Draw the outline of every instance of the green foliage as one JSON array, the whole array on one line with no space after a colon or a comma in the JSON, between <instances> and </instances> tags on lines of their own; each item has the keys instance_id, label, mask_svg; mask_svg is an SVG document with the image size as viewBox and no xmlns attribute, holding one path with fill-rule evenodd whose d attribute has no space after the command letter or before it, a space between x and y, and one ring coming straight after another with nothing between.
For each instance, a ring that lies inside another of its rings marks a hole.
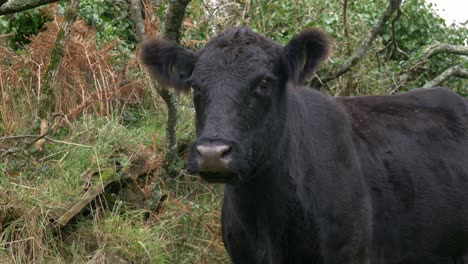
<instances>
[{"instance_id":1,"label":"green foliage","mask_svg":"<svg viewBox=\"0 0 468 264\"><path fill-rule=\"evenodd\" d=\"M0 34L5 34L12 35L7 38L10 48L18 49L26 44L30 43L30 37L36 34L43 28L44 24L52 19L51 15L40 8L34 8L23 12L15 13L10 15L0 16Z\"/></svg>"},{"instance_id":2,"label":"green foliage","mask_svg":"<svg viewBox=\"0 0 468 264\"><path fill-rule=\"evenodd\" d=\"M335 37L339 34L337 31L340 18L338 13L330 10L339 10L341 4L337 1L332 1L322 2L315 0L283 1L279 0L271 0L267 1L251 1L249 12L245 19L248 25L258 32L267 36L282 44L286 44L292 36L298 32L298 30L310 27L321 27L330 34ZM242 1L244 8L247 1Z\"/></svg>"},{"instance_id":3,"label":"green foliage","mask_svg":"<svg viewBox=\"0 0 468 264\"><path fill-rule=\"evenodd\" d=\"M133 26L131 20L129 19L130 15L127 1L123 0L109 1L111 0L82 0L79 5L78 16L83 19L88 26L96 27L97 33L97 43L113 41L118 41L126 50L133 50L138 42L133 32Z\"/></svg>"},{"instance_id":4,"label":"green foliage","mask_svg":"<svg viewBox=\"0 0 468 264\"><path fill-rule=\"evenodd\" d=\"M396 29L397 37L396 42L401 49L408 52L413 52L418 50L425 46L435 42L445 42L457 45L463 45L463 40L462 30L446 26L444 19L438 16L432 8L431 10L432 5L428 5L424 0L405 1L402 7L403 13L396 24ZM391 42L391 25L390 23L386 25L384 30L381 35L384 44L387 44Z\"/></svg>"},{"instance_id":5,"label":"green foliage","mask_svg":"<svg viewBox=\"0 0 468 264\"><path fill-rule=\"evenodd\" d=\"M129 18L128 3L124 0L118 0L114 1L106 0L81 0L78 12L79 17L85 21L86 25L95 27L97 31L97 43L103 43L111 41L118 41L128 50L133 50L137 43L137 41L132 30L133 24ZM0 34L13 34L7 38L11 46L17 49L24 45L29 43L29 38L33 35L35 35L43 28L44 24L52 20L51 10L43 7L32 9L0 17ZM58 6L58 14L64 15L65 11L65 3L61 1Z\"/></svg>"}]
</instances>

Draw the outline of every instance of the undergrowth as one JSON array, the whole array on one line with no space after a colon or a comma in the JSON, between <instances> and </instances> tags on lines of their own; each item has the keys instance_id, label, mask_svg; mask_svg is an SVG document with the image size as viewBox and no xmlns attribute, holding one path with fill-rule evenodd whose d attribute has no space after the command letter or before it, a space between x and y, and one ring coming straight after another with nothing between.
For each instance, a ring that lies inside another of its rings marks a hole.
<instances>
[{"instance_id":1,"label":"undergrowth","mask_svg":"<svg viewBox=\"0 0 468 264\"><path fill-rule=\"evenodd\" d=\"M133 162L136 156L152 156L152 164L146 165L156 169L161 159L164 134L163 124L165 117L162 111L133 112L134 120L126 124L121 116L98 117L94 116L84 117L57 131L53 140L49 143L46 155L40 159L29 153L14 153L1 157L0 166L0 263L118 263L203 263L223 263L227 261L220 238L219 211L222 194L219 186L205 185L198 178L185 174L182 167L179 176L173 179L160 179L151 174L139 187L146 191L154 184L168 198L158 211L153 210L144 202L139 204L127 197L141 194L124 194L116 197L101 196L64 227L58 228L52 224L65 210L78 201L87 184L105 181L101 176L90 173ZM193 111L182 111L178 132L180 138L193 136L191 126ZM140 197L145 202L147 197ZM142 196L149 195L143 191Z\"/></svg>"}]
</instances>

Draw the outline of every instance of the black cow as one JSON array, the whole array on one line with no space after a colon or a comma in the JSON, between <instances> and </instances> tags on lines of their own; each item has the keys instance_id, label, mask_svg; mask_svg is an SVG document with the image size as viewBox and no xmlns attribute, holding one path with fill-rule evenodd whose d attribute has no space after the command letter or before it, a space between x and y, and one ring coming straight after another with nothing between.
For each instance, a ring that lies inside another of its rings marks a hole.
<instances>
[{"instance_id":1,"label":"black cow","mask_svg":"<svg viewBox=\"0 0 468 264\"><path fill-rule=\"evenodd\" d=\"M197 138L192 146L188 163L188 171L199 174L205 181L225 184L222 218L223 241L233 263L307 263L340 264L357 263L402 264L461 263L468 246L468 107L463 98L444 88L417 89L405 94L390 96L331 97L303 86L303 82L313 74L319 64L328 57L330 46L326 33L318 29L309 29L298 34L284 47L244 27L229 28L208 42L202 50L193 52L169 41L155 40L143 44L141 58L151 73L160 83L173 86L178 92L192 89L196 113Z\"/></svg>"}]
</instances>

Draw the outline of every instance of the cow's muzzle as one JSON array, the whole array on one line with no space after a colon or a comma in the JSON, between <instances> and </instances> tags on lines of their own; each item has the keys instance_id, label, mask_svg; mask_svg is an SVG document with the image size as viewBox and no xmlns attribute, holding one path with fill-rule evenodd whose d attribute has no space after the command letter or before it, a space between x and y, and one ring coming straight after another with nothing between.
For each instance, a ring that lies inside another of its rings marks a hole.
<instances>
[{"instance_id":1,"label":"cow's muzzle","mask_svg":"<svg viewBox=\"0 0 468 264\"><path fill-rule=\"evenodd\" d=\"M236 148L233 143L224 140L202 139L193 144L188 164L188 171L191 173L199 174L203 179L209 182L225 183L230 182L235 174L232 167L236 154Z\"/></svg>"},{"instance_id":2,"label":"cow's muzzle","mask_svg":"<svg viewBox=\"0 0 468 264\"><path fill-rule=\"evenodd\" d=\"M232 146L224 144L205 144L196 146L196 150L198 158L198 167L199 173L224 173L228 172L229 168L229 164L232 159Z\"/></svg>"}]
</instances>

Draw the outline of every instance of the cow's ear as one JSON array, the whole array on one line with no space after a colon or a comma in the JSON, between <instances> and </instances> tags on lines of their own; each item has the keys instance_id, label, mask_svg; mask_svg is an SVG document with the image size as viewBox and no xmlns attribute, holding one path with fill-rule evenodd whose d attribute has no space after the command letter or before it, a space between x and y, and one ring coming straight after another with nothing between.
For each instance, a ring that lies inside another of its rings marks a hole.
<instances>
[{"instance_id":1,"label":"cow's ear","mask_svg":"<svg viewBox=\"0 0 468 264\"><path fill-rule=\"evenodd\" d=\"M331 49L330 41L328 35L323 30L316 28L311 28L295 35L285 47L282 52L281 59L282 72L288 81L291 81L295 84L302 84L304 81L312 76L320 64L327 59L330 53Z\"/></svg>"},{"instance_id":2,"label":"cow's ear","mask_svg":"<svg viewBox=\"0 0 468 264\"><path fill-rule=\"evenodd\" d=\"M142 62L148 69L150 73L160 84L172 86L179 92L188 91L190 88L186 81L191 76L197 57L194 52L180 46L175 41L159 40L149 40L142 44L140 56Z\"/></svg>"}]
</instances>

